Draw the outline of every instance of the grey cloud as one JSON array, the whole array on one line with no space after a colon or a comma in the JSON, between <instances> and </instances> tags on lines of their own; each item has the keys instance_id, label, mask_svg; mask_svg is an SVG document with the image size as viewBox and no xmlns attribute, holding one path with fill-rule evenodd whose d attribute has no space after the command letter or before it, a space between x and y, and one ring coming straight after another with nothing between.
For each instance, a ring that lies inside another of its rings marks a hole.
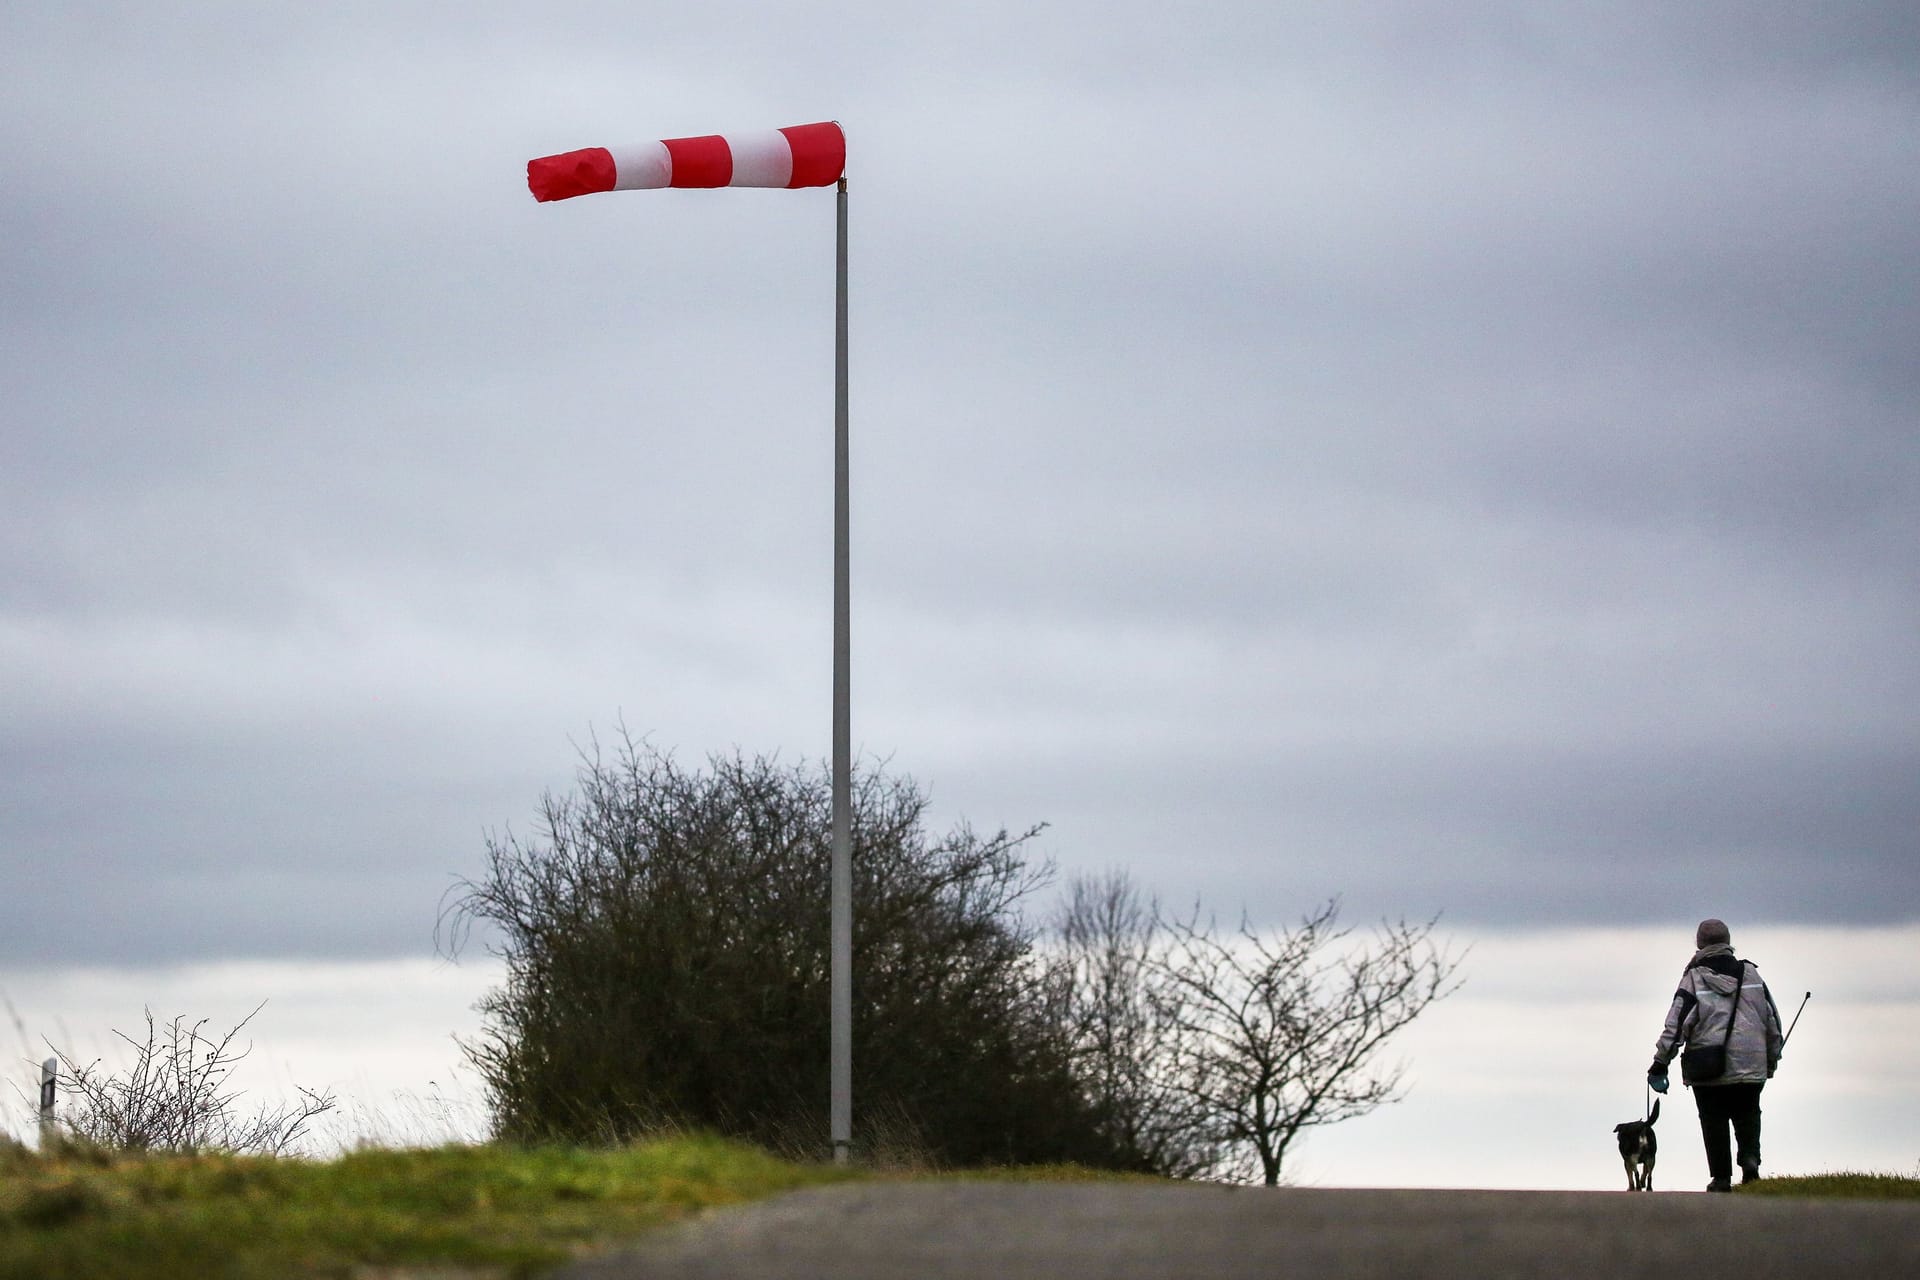
<instances>
[{"instance_id":1,"label":"grey cloud","mask_svg":"<svg viewBox=\"0 0 1920 1280\"><path fill-rule=\"evenodd\" d=\"M1310 894L1503 922L1649 919L1648 890L1691 891L1744 866L1754 916L1817 920L1910 918L1916 904L1881 885L1912 852L1916 590L1917 66L1911 5L1343 7L1002 5L926 14L840 4L762 12L560 4L533 21L509 7L35 8L0 20L0 309L7 465L0 469L0 898L49 857L75 870L54 911L0 926L22 956L97 917L125 955L405 950L485 828L518 819L572 764L566 738L617 715L687 752L739 744L816 756L824 744L830 195L682 192L536 208L519 182L526 157L566 147L838 115L853 136L856 734L979 822L1047 820L1062 863L1128 862L1160 889L1288 915Z\"/></svg>"},{"instance_id":2,"label":"grey cloud","mask_svg":"<svg viewBox=\"0 0 1920 1280\"><path fill-rule=\"evenodd\" d=\"M1200 760L1142 771L1116 758L1095 807L1060 815L1077 837L1053 842L1068 871L1122 863L1113 850L1139 843L1127 832L1170 794L1180 796L1187 823L1145 863L1149 885L1174 907L1199 898L1230 917L1245 908L1260 920L1284 918L1315 899L1341 894L1359 916L1442 914L1461 927L1654 919L1724 902L1726 911L1749 919L1898 922L1920 909L1909 874L1920 815L1908 784L1915 760L1870 750L1687 753L1650 740L1645 746L1604 753L1555 750L1326 751L1253 760ZM1026 784L1033 803L1058 789L1059 777L1051 772Z\"/></svg>"}]
</instances>

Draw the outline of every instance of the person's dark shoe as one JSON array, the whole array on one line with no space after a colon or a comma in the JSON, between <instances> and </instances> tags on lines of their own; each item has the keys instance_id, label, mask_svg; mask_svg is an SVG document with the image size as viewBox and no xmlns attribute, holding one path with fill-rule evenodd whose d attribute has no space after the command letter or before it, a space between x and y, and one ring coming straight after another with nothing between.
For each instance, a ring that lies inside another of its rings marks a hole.
<instances>
[{"instance_id":1,"label":"person's dark shoe","mask_svg":"<svg viewBox=\"0 0 1920 1280\"><path fill-rule=\"evenodd\" d=\"M1706 1191L1712 1193L1730 1193L1732 1189L1730 1178L1714 1178L1707 1186Z\"/></svg>"},{"instance_id":2,"label":"person's dark shoe","mask_svg":"<svg viewBox=\"0 0 1920 1280\"><path fill-rule=\"evenodd\" d=\"M1760 1166L1756 1163L1741 1165L1741 1184L1745 1184L1761 1180Z\"/></svg>"}]
</instances>

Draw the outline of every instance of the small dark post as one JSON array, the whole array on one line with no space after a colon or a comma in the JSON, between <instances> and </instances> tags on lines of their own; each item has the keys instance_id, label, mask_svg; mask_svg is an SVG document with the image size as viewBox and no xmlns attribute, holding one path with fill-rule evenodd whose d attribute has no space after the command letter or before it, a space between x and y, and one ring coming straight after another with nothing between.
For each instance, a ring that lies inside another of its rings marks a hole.
<instances>
[{"instance_id":1,"label":"small dark post","mask_svg":"<svg viewBox=\"0 0 1920 1280\"><path fill-rule=\"evenodd\" d=\"M55 1110L58 1084L58 1058L48 1058L42 1063L39 1105L39 1132L41 1149L46 1151L55 1134L56 1128Z\"/></svg>"}]
</instances>

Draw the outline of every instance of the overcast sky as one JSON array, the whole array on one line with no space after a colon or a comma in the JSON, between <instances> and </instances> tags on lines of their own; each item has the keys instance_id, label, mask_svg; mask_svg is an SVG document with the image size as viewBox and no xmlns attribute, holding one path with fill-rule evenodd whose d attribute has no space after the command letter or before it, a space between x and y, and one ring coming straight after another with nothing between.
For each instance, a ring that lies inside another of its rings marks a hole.
<instances>
[{"instance_id":1,"label":"overcast sky","mask_svg":"<svg viewBox=\"0 0 1920 1280\"><path fill-rule=\"evenodd\" d=\"M855 743L931 788L941 823L1052 824L1035 848L1067 871L1123 867L1163 897L1275 923L1341 892L1355 917L1432 915L1479 948L1477 1026L1513 1024L1512 970L1577 927L1600 998L1624 1000L1604 1128L1639 1106L1637 1075L1695 919L1722 914L1767 957L1913 954L1920 884L1920 7L1901 3L969 4L942 14L900 4L105 4L15 0L0 10L0 967L28 1022L123 1026L171 996L290 1000L279 1029L337 1045L383 982L419 1001L380 1026L444 1040L475 979L423 978L442 892L479 868L487 830L528 825L543 789L569 786L578 744L623 724L688 761L731 748L818 760L829 748L833 196L827 191L632 192L539 207L523 186L528 158L578 147L839 119L851 140ZM1854 1090L1839 1058L1817 1094L1898 1146L1917 1135L1911 1057ZM1464 1116L1497 1068L1444 1047L1512 1045L1434 1025L1426 1096ZM1854 1028L1915 1027L1917 991L1854 985ZM1460 1139L1440 1134L1419 1168L1443 1168Z\"/></svg>"}]
</instances>

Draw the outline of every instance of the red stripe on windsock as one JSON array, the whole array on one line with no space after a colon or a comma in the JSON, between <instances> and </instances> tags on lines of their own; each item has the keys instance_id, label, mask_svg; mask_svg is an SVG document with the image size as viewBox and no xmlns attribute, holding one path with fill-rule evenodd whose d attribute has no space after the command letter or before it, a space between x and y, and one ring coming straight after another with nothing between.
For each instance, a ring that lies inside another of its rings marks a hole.
<instances>
[{"instance_id":1,"label":"red stripe on windsock","mask_svg":"<svg viewBox=\"0 0 1920 1280\"><path fill-rule=\"evenodd\" d=\"M537 201L544 202L615 190L616 169L612 156L605 148L589 148L531 160L527 167L528 186Z\"/></svg>"},{"instance_id":2,"label":"red stripe on windsock","mask_svg":"<svg viewBox=\"0 0 1920 1280\"><path fill-rule=\"evenodd\" d=\"M792 176L787 185L791 188L832 185L842 176L845 167L846 149L844 133L836 122L820 123L782 128L780 132L787 138L793 154Z\"/></svg>"},{"instance_id":3,"label":"red stripe on windsock","mask_svg":"<svg viewBox=\"0 0 1920 1280\"><path fill-rule=\"evenodd\" d=\"M732 153L724 138L718 134L698 137L662 140L672 160L671 186L675 188L710 188L727 186L731 180L733 169Z\"/></svg>"}]
</instances>

